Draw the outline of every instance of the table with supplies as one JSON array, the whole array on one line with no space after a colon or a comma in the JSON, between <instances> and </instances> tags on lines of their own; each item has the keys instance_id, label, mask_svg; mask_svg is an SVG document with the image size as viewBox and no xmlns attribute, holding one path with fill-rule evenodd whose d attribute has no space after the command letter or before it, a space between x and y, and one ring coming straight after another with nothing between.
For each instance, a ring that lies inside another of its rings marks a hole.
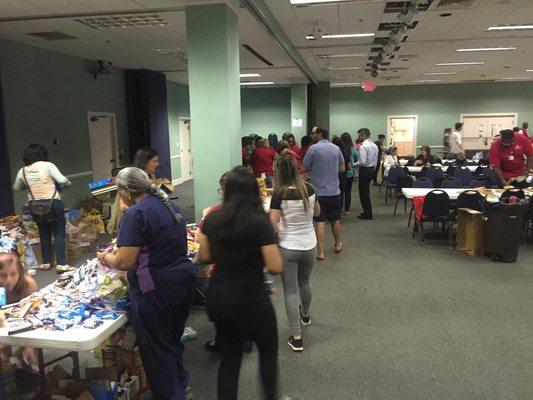
<instances>
[{"instance_id":1,"label":"table with supplies","mask_svg":"<svg viewBox=\"0 0 533 400\"><path fill-rule=\"evenodd\" d=\"M451 200L455 200L458 198L459 194L467 190L471 190L473 189L461 188L444 189L424 188L403 188L402 191L403 195L408 199L413 199L414 197L425 196L430 192L434 190L438 190L446 192Z\"/></svg>"}]
</instances>

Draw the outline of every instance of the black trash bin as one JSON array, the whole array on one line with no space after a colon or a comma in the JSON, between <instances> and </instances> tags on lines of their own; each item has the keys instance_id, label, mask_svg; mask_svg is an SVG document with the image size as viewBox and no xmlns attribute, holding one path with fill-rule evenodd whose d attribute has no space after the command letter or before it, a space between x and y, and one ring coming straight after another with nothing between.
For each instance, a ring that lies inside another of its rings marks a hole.
<instances>
[{"instance_id":1,"label":"black trash bin","mask_svg":"<svg viewBox=\"0 0 533 400\"><path fill-rule=\"evenodd\" d=\"M483 234L483 243L485 255L489 256L494 261L499 261L507 263L511 263L516 261L522 237L523 231L525 214L530 204L526 200L516 199L517 203L513 204L501 202L493 203L485 203L484 211Z\"/></svg>"}]
</instances>

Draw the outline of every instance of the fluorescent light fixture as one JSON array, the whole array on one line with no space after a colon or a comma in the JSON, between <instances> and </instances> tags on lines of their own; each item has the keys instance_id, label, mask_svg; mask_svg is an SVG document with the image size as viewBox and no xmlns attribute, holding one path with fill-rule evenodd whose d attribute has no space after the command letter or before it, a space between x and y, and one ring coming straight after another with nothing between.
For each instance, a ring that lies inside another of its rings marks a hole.
<instances>
[{"instance_id":1,"label":"fluorescent light fixture","mask_svg":"<svg viewBox=\"0 0 533 400\"><path fill-rule=\"evenodd\" d=\"M263 81L261 82L241 82L240 84L244 86L245 85L272 85L275 83L271 81Z\"/></svg>"},{"instance_id":2,"label":"fluorescent light fixture","mask_svg":"<svg viewBox=\"0 0 533 400\"><path fill-rule=\"evenodd\" d=\"M471 65L480 65L484 64L484 62L478 61L474 62L451 62L441 63L437 63L436 66L452 66Z\"/></svg>"},{"instance_id":3,"label":"fluorescent light fixture","mask_svg":"<svg viewBox=\"0 0 533 400\"><path fill-rule=\"evenodd\" d=\"M347 83L330 83L330 87L342 87L357 86L361 86L361 83L355 82L351 82Z\"/></svg>"},{"instance_id":4,"label":"fluorescent light fixture","mask_svg":"<svg viewBox=\"0 0 533 400\"><path fill-rule=\"evenodd\" d=\"M416 80L411 82L416 83L423 83L438 82L442 82L442 80L434 79L426 79L424 80Z\"/></svg>"},{"instance_id":5,"label":"fluorescent light fixture","mask_svg":"<svg viewBox=\"0 0 533 400\"><path fill-rule=\"evenodd\" d=\"M492 26L487 29L489 31L495 31L516 30L529 30L533 29L533 24L524 24L520 25L502 25Z\"/></svg>"},{"instance_id":6,"label":"fluorescent light fixture","mask_svg":"<svg viewBox=\"0 0 533 400\"><path fill-rule=\"evenodd\" d=\"M374 37L376 33L352 33L350 34L325 34L320 38L323 39L334 39L349 38L370 37ZM311 40L315 40L316 38L312 35L306 35L306 39Z\"/></svg>"},{"instance_id":7,"label":"fluorescent light fixture","mask_svg":"<svg viewBox=\"0 0 533 400\"><path fill-rule=\"evenodd\" d=\"M423 74L426 76L441 75L454 75L458 73L459 72L429 72L431 73L427 73Z\"/></svg>"},{"instance_id":8,"label":"fluorescent light fixture","mask_svg":"<svg viewBox=\"0 0 533 400\"><path fill-rule=\"evenodd\" d=\"M524 70L527 72L533 72L533 69L526 69L528 70Z\"/></svg>"},{"instance_id":9,"label":"fluorescent light fixture","mask_svg":"<svg viewBox=\"0 0 533 400\"><path fill-rule=\"evenodd\" d=\"M349 1L351 0L290 0L290 3L293 5L313 4L328 3L333 3Z\"/></svg>"},{"instance_id":10,"label":"fluorescent light fixture","mask_svg":"<svg viewBox=\"0 0 533 400\"><path fill-rule=\"evenodd\" d=\"M367 55L367 53L356 53L352 54L333 54L329 55L327 54L321 55L317 55L317 58L342 58L361 57L366 57Z\"/></svg>"},{"instance_id":11,"label":"fluorescent light fixture","mask_svg":"<svg viewBox=\"0 0 533 400\"><path fill-rule=\"evenodd\" d=\"M356 70L363 69L363 67L331 67L326 70L335 71L352 70Z\"/></svg>"},{"instance_id":12,"label":"fluorescent light fixture","mask_svg":"<svg viewBox=\"0 0 533 400\"><path fill-rule=\"evenodd\" d=\"M505 47L496 47L476 48L462 48L455 50L458 52L471 52L490 51L500 51L511 50L515 50L518 48L515 46L507 46Z\"/></svg>"},{"instance_id":13,"label":"fluorescent light fixture","mask_svg":"<svg viewBox=\"0 0 533 400\"><path fill-rule=\"evenodd\" d=\"M528 80L533 78L529 76L524 76L526 77L507 77L499 78L502 80Z\"/></svg>"},{"instance_id":14,"label":"fluorescent light fixture","mask_svg":"<svg viewBox=\"0 0 533 400\"><path fill-rule=\"evenodd\" d=\"M261 77L261 75L256 73L241 73L240 76L240 78L248 78L257 77Z\"/></svg>"}]
</instances>

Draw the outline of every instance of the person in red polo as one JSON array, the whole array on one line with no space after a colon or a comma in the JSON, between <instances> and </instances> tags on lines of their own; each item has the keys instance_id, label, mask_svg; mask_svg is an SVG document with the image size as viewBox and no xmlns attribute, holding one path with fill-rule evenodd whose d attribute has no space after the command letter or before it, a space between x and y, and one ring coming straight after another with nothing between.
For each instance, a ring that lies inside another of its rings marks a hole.
<instances>
[{"instance_id":1,"label":"person in red polo","mask_svg":"<svg viewBox=\"0 0 533 400\"><path fill-rule=\"evenodd\" d=\"M500 131L501 137L492 143L489 154L490 164L502 182L506 182L512 178L529 174L533 176L533 146L527 137L521 134L515 134L511 129ZM526 166L525 158L527 158L527 171Z\"/></svg>"}]
</instances>

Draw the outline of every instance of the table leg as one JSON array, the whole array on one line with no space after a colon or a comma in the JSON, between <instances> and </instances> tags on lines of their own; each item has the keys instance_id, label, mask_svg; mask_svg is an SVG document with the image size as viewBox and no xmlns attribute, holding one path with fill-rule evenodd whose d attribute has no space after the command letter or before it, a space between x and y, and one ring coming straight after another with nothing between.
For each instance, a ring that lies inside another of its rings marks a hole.
<instances>
[{"instance_id":1,"label":"table leg","mask_svg":"<svg viewBox=\"0 0 533 400\"><path fill-rule=\"evenodd\" d=\"M73 363L73 370L72 375L75 380L79 380L80 378L80 373L79 356L78 352L73 351L73 352L70 353Z\"/></svg>"}]
</instances>

